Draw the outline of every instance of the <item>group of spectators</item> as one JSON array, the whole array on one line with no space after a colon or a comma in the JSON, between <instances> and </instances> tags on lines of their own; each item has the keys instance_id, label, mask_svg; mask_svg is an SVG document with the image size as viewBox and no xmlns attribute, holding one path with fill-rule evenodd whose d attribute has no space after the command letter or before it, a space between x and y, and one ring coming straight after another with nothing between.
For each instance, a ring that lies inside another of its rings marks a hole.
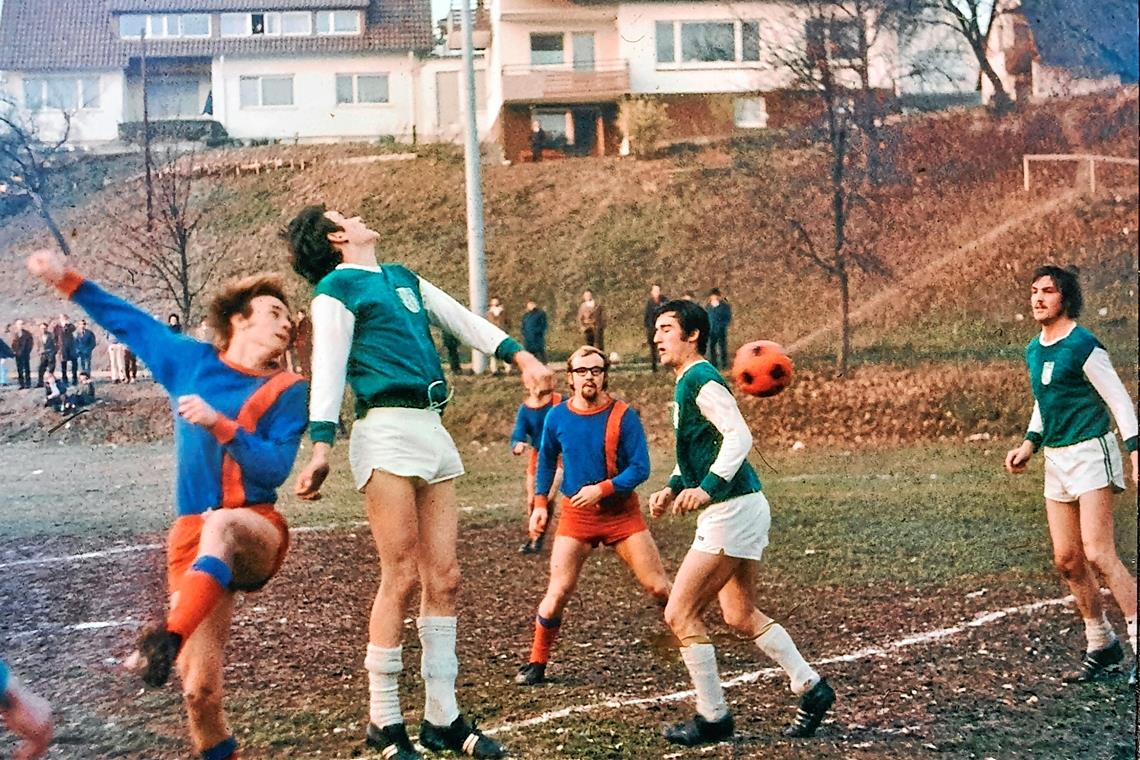
<instances>
[{"instance_id":1,"label":"group of spectators","mask_svg":"<svg viewBox=\"0 0 1140 760\"><path fill-rule=\"evenodd\" d=\"M732 308L717 287L708 291L704 306L710 321L708 360L722 370L730 365L727 351L728 329L732 319ZM587 289L582 293L576 316L576 324L581 338L580 343L605 351L606 312L604 306L591 290ZM547 362L547 335L549 324L547 315L534 299L528 299L518 327L524 348L543 362ZM651 369L656 372L659 362L658 353L653 341L657 308L669 300L662 292L660 284L652 283L644 312L644 328ZM492 297L484 315L486 319L508 333L514 327L500 298ZM451 370L455 375L461 372L458 339L444 331L443 344ZM698 296L690 289L682 296L684 300L697 302ZM498 372L498 363L492 356L489 360L489 368L492 373ZM505 371L509 373L511 368L504 363Z\"/></svg>"}]
</instances>

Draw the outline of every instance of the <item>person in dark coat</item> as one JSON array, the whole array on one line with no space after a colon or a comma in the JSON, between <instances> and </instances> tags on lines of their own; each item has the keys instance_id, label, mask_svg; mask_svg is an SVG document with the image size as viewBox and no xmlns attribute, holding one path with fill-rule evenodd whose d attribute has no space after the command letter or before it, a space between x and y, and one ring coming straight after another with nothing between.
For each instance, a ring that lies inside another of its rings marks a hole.
<instances>
[{"instance_id":1,"label":"person in dark coat","mask_svg":"<svg viewBox=\"0 0 1140 760\"><path fill-rule=\"evenodd\" d=\"M453 375L458 375L462 374L462 369L459 350L460 348L460 340L447 331L442 331L442 342L447 355L450 370Z\"/></svg>"},{"instance_id":2,"label":"person in dark coat","mask_svg":"<svg viewBox=\"0 0 1140 760\"><path fill-rule=\"evenodd\" d=\"M55 334L46 322L41 324L40 351L40 358L38 368L38 378L36 387L43 387L45 373L54 373L56 368L56 361L58 350L58 345Z\"/></svg>"},{"instance_id":3,"label":"person in dark coat","mask_svg":"<svg viewBox=\"0 0 1140 760\"><path fill-rule=\"evenodd\" d=\"M8 358L13 358L15 355L6 341L0 336L0 386L6 386L8 383L8 372L6 362Z\"/></svg>"},{"instance_id":4,"label":"person in dark coat","mask_svg":"<svg viewBox=\"0 0 1140 760\"><path fill-rule=\"evenodd\" d=\"M26 389L31 387L31 379L30 359L34 346L34 339L32 335L24 326L23 320L16 320L14 330L14 336L12 342L12 349L15 354L19 388Z\"/></svg>"},{"instance_id":5,"label":"person in dark coat","mask_svg":"<svg viewBox=\"0 0 1140 760\"><path fill-rule=\"evenodd\" d=\"M720 370L728 367L727 348L727 332L732 319L732 313L731 308L727 301L723 299L718 288L712 288L709 293L709 299L706 308L709 320L709 331L708 354L709 361Z\"/></svg>"},{"instance_id":6,"label":"person in dark coat","mask_svg":"<svg viewBox=\"0 0 1140 760\"><path fill-rule=\"evenodd\" d=\"M531 158L533 162L539 162L542 158L542 152L546 138L546 134L539 121L536 119L532 121L532 129L530 138L531 152Z\"/></svg>"},{"instance_id":7,"label":"person in dark coat","mask_svg":"<svg viewBox=\"0 0 1140 760\"><path fill-rule=\"evenodd\" d=\"M643 320L647 346L648 346L652 372L656 372L658 367L658 355L657 348L654 342L655 325L658 308L669 299L662 294L661 287L658 283L652 283L650 291L650 295L646 303Z\"/></svg>"},{"instance_id":8,"label":"person in dark coat","mask_svg":"<svg viewBox=\"0 0 1140 760\"><path fill-rule=\"evenodd\" d=\"M74 336L74 347L80 374L90 375L92 357L97 341L95 334L88 326L87 320L81 319Z\"/></svg>"},{"instance_id":9,"label":"person in dark coat","mask_svg":"<svg viewBox=\"0 0 1140 760\"><path fill-rule=\"evenodd\" d=\"M543 363L547 362L546 351L546 335L548 328L548 320L545 311L537 306L536 302L532 299L527 301L525 311L521 319L521 329L525 350L533 354Z\"/></svg>"},{"instance_id":10,"label":"person in dark coat","mask_svg":"<svg viewBox=\"0 0 1140 760\"><path fill-rule=\"evenodd\" d=\"M53 325L52 330L55 338L58 355L60 377L66 379L69 365L71 369L72 385L77 381L78 369L74 338L76 327L71 321L69 315L61 314L58 322Z\"/></svg>"}]
</instances>

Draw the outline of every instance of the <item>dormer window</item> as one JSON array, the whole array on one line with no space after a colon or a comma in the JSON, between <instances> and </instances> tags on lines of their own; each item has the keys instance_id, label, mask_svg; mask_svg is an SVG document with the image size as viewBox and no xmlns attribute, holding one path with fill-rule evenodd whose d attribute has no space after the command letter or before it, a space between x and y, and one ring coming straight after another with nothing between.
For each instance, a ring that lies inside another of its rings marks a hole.
<instances>
[{"instance_id":1,"label":"dormer window","mask_svg":"<svg viewBox=\"0 0 1140 760\"><path fill-rule=\"evenodd\" d=\"M211 26L209 14L155 14L151 15L135 14L126 14L119 17L119 30L121 39L137 39L145 32L147 39L207 38L211 36Z\"/></svg>"},{"instance_id":2,"label":"dormer window","mask_svg":"<svg viewBox=\"0 0 1140 760\"><path fill-rule=\"evenodd\" d=\"M317 16L317 33L321 35L355 35L360 33L360 13L352 10L339 10L337 11L318 11Z\"/></svg>"},{"instance_id":3,"label":"dormer window","mask_svg":"<svg viewBox=\"0 0 1140 760\"><path fill-rule=\"evenodd\" d=\"M306 36L312 34L312 13L307 11L291 12L221 13L221 32L223 37L274 36Z\"/></svg>"}]
</instances>

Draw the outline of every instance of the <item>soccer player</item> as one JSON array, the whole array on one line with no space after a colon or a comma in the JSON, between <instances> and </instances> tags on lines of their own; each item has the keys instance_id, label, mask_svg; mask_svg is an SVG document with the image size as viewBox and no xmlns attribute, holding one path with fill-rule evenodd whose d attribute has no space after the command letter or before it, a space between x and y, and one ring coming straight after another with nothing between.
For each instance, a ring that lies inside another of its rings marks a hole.
<instances>
[{"instance_id":1,"label":"soccer player","mask_svg":"<svg viewBox=\"0 0 1140 760\"><path fill-rule=\"evenodd\" d=\"M585 345L574 352L566 363L573 396L567 403L557 406L547 415L538 460L535 507L531 516L531 536L540 535L548 522L547 499L559 455L563 457L562 510L551 553L549 586L538 608L530 661L517 672L516 683L530 685L543 682L552 644L560 629L563 611L575 589L584 563L598 544L613 547L619 558L628 566L644 589L663 605L668 597L670 586L655 543L642 516L635 488L649 478L650 466L646 438L638 414L608 393L609 360L601 350Z\"/></svg>"},{"instance_id":2,"label":"soccer player","mask_svg":"<svg viewBox=\"0 0 1140 760\"><path fill-rule=\"evenodd\" d=\"M541 441L543 428L546 417L550 410L562 402L561 395L553 390L553 377L529 389L527 397L517 411L515 426L510 439L512 453L516 456L521 456L530 448L526 473L527 515L527 524L529 533L530 516L535 504L535 482L538 447ZM518 550L523 554L541 554L545 534L545 530L533 538L528 535L528 539ZM550 489L547 493L548 499L556 492L561 481L562 470L560 465L556 472Z\"/></svg>"},{"instance_id":3,"label":"soccer player","mask_svg":"<svg viewBox=\"0 0 1140 760\"><path fill-rule=\"evenodd\" d=\"M1113 495L1125 489L1121 452L1111 429L1110 410L1130 454L1133 484L1137 484L1137 417L1130 398L1105 349L1091 332L1076 322L1084 302L1076 273L1054 266L1042 266L1032 274L1030 305L1041 332L1028 343L1025 355L1035 404L1023 444L1007 453L1004 466L1011 473L1022 473L1034 452L1044 449L1044 496L1055 566L1068 584L1084 622L1088 646L1079 667L1062 675L1064 682L1086 682L1123 659L1124 652L1104 612L1097 573L1102 576L1125 617L1129 639L1135 656L1137 643L1137 581L1120 560L1114 544Z\"/></svg>"},{"instance_id":4,"label":"soccer player","mask_svg":"<svg viewBox=\"0 0 1140 760\"><path fill-rule=\"evenodd\" d=\"M12 674L4 661L0 658L0 721L11 732L22 740L12 755L13 760L31 760L42 757L46 752L51 741L53 732L53 721L50 705L41 697L28 689Z\"/></svg>"},{"instance_id":5,"label":"soccer player","mask_svg":"<svg viewBox=\"0 0 1140 760\"><path fill-rule=\"evenodd\" d=\"M310 426L314 454L297 479L296 492L302 499L318 498L327 473L346 377L355 392L357 417L350 437L349 458L356 488L364 493L371 528L380 559L381 581L371 612L365 665L370 683L370 721L365 741L389 759L408 760L421 757L408 738L399 703L397 678L402 669L401 636L405 611L417 583L422 587L418 622L426 703L418 742L432 751L451 750L483 758L501 757L505 748L477 730L459 711L456 698L456 595L459 581L455 479L464 473L460 455L439 416L450 395L428 325L433 323L477 350L516 364L528 389L548 379L552 372L503 332L403 266L377 263L377 234L356 217L349 218L318 205L303 208L285 230L296 272L316 286L310 312L313 330L313 367Z\"/></svg>"},{"instance_id":6,"label":"soccer player","mask_svg":"<svg viewBox=\"0 0 1140 760\"><path fill-rule=\"evenodd\" d=\"M758 609L754 597L759 561L768 542L770 511L759 480L746 458L752 444L752 436L723 377L704 357L709 334L708 313L695 302L677 300L665 303L658 312L654 341L663 364L676 374L673 417L676 439L676 465L666 487L650 496L651 516L660 517L670 508L675 516L700 509L695 538L679 569L665 611L665 620L681 644L681 654L695 687L697 713L693 719L665 730L669 742L689 746L724 740L733 734L734 723L723 696L714 649L701 614L714 599L718 599L726 624L750 640L788 674L792 691L801 697L796 719L783 733L789 737L811 736L836 698L834 692L801 655L785 629Z\"/></svg>"},{"instance_id":7,"label":"soccer player","mask_svg":"<svg viewBox=\"0 0 1140 760\"><path fill-rule=\"evenodd\" d=\"M281 280L269 275L259 275L227 284L209 306L220 349L169 330L167 326L65 267L63 257L52 251L37 251L28 260L29 271L65 293L97 322L143 358L156 379L170 394L175 415L175 443L177 451L176 519L167 540L170 610L164 622L143 629L138 650L129 660L149 686L164 684L175 661L182 679L192 742L204 760L222 760L237 756L236 741L228 730L222 708L224 648L229 634L235 591L259 591L279 570L289 544L288 524L275 508L276 489L289 475L306 423L306 387L299 377L280 370L278 363L291 335L290 314Z\"/></svg>"}]
</instances>

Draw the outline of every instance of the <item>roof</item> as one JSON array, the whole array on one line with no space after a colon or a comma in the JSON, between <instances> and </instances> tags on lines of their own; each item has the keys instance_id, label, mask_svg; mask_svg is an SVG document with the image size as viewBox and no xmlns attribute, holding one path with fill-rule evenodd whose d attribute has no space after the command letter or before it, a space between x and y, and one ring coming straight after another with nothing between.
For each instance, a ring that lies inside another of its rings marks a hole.
<instances>
[{"instance_id":1,"label":"roof","mask_svg":"<svg viewBox=\"0 0 1140 760\"><path fill-rule=\"evenodd\" d=\"M249 11L311 10L361 9L369 7L369 0L110 0L107 4L112 12L216 12Z\"/></svg>"},{"instance_id":2,"label":"roof","mask_svg":"<svg viewBox=\"0 0 1140 760\"><path fill-rule=\"evenodd\" d=\"M112 5L124 11L139 8L170 11L205 12L207 6L218 11L240 10L249 0L48 0L2 0L0 15L0 70L40 71L125 69L132 57L138 57L141 46L137 40L120 40ZM148 55L155 57L211 57L217 55L282 55L430 49L433 45L430 0L258 0L257 10L298 8L321 9L354 7L365 10L365 29L359 36L266 37L148 40Z\"/></svg>"},{"instance_id":3,"label":"roof","mask_svg":"<svg viewBox=\"0 0 1140 760\"><path fill-rule=\"evenodd\" d=\"M1117 74L1125 82L1136 82L1140 73L1140 35L1138 31L1138 6L1135 0L1067 0L1063 4L1052 0L1022 0L1020 11L1031 27L1041 63L1067 69L1082 75L1099 77Z\"/></svg>"}]
</instances>

